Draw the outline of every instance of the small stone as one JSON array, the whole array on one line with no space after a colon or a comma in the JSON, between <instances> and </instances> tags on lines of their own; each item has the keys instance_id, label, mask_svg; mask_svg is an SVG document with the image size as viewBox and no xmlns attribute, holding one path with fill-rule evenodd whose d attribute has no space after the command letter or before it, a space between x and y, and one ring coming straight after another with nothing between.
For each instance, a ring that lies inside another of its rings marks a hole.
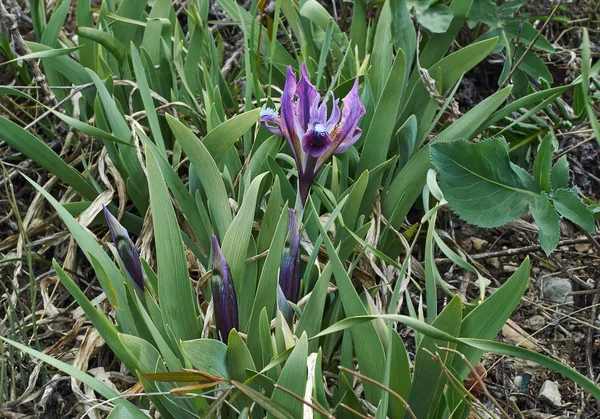
<instances>
[{"instance_id":1,"label":"small stone","mask_svg":"<svg viewBox=\"0 0 600 419\"><path fill-rule=\"evenodd\" d=\"M546 320L543 316L539 315L535 315L528 319L527 318L527 323L529 327L536 331L540 329L545 326L546 322Z\"/></svg>"},{"instance_id":2,"label":"small stone","mask_svg":"<svg viewBox=\"0 0 600 419\"><path fill-rule=\"evenodd\" d=\"M566 294L572 291L572 285L570 280L565 278L557 277L549 277L544 280L543 285L543 299L558 303L564 303L573 301L573 296L567 296Z\"/></svg>"},{"instance_id":3,"label":"small stone","mask_svg":"<svg viewBox=\"0 0 600 419\"><path fill-rule=\"evenodd\" d=\"M479 251L480 250L481 250L484 245L489 243L487 241L476 237L471 237L471 239L473 243L475 249Z\"/></svg>"},{"instance_id":4,"label":"small stone","mask_svg":"<svg viewBox=\"0 0 600 419\"><path fill-rule=\"evenodd\" d=\"M500 269L501 265L500 261L497 257L493 257L488 259L488 262L497 269Z\"/></svg>"},{"instance_id":5,"label":"small stone","mask_svg":"<svg viewBox=\"0 0 600 419\"><path fill-rule=\"evenodd\" d=\"M542 385L539 394L539 399L550 404L555 407L559 407L562 406L561 394L559 393L557 382L546 380Z\"/></svg>"}]
</instances>

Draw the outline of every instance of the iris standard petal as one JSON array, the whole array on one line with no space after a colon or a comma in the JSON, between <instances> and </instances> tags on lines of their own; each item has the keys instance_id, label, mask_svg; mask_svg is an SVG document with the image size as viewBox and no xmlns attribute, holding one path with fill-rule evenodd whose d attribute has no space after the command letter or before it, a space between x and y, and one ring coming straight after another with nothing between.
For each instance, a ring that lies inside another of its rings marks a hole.
<instances>
[{"instance_id":1,"label":"iris standard petal","mask_svg":"<svg viewBox=\"0 0 600 419\"><path fill-rule=\"evenodd\" d=\"M281 128L283 135L286 139L294 155L296 162L300 162L301 153L300 136L297 131L298 122L296 115L296 107L293 99L296 89L296 79L291 66L288 66L287 70L286 81L281 99L281 105L280 109L281 115Z\"/></svg>"},{"instance_id":2,"label":"iris standard petal","mask_svg":"<svg viewBox=\"0 0 600 419\"><path fill-rule=\"evenodd\" d=\"M213 301L215 320L215 324L219 338L223 343L227 344L229 333L232 329L238 329L238 308L235 290L231 278L228 264L222 252L215 235L212 235L212 265L211 286L213 297Z\"/></svg>"},{"instance_id":3,"label":"iris standard petal","mask_svg":"<svg viewBox=\"0 0 600 419\"><path fill-rule=\"evenodd\" d=\"M334 140L337 151L342 144L344 144L343 148L349 148L358 139L355 135L358 123L366 111L365 108L360 99L358 89L358 78L356 78L353 87L343 100L342 116L341 121L335 131Z\"/></svg>"},{"instance_id":4,"label":"iris standard petal","mask_svg":"<svg viewBox=\"0 0 600 419\"><path fill-rule=\"evenodd\" d=\"M311 84L305 63L302 63L302 74L299 82L296 87L295 94L297 98L297 115L298 121L304 133L307 131L310 123L315 119L311 120L311 109L316 103L317 107L320 100L320 97L315 86Z\"/></svg>"},{"instance_id":5,"label":"iris standard petal","mask_svg":"<svg viewBox=\"0 0 600 419\"><path fill-rule=\"evenodd\" d=\"M286 299L295 303L298 301L299 288L300 284L300 259L299 248L300 240L299 231L294 210L290 208L288 218L288 227L285 247L282 255L279 273L279 284Z\"/></svg>"},{"instance_id":6,"label":"iris standard petal","mask_svg":"<svg viewBox=\"0 0 600 419\"><path fill-rule=\"evenodd\" d=\"M103 204L103 213L112 236L114 244L125 269L128 275L138 289L143 292L144 288L144 279L139 253L133 242L130 238L128 232Z\"/></svg>"},{"instance_id":7,"label":"iris standard petal","mask_svg":"<svg viewBox=\"0 0 600 419\"><path fill-rule=\"evenodd\" d=\"M276 110L272 108L263 108L260 113L260 121L264 127L274 134L277 135L282 136L281 123L280 119Z\"/></svg>"},{"instance_id":8,"label":"iris standard petal","mask_svg":"<svg viewBox=\"0 0 600 419\"><path fill-rule=\"evenodd\" d=\"M332 132L339 121L340 117L339 99L335 99L332 92L333 103L332 108L332 112L329 119L326 121L325 126L326 130L330 133Z\"/></svg>"},{"instance_id":9,"label":"iris standard petal","mask_svg":"<svg viewBox=\"0 0 600 419\"><path fill-rule=\"evenodd\" d=\"M328 151L333 141L330 135L323 124L317 123L314 127L308 130L304 135L302 139L302 149L308 154L313 157L319 157Z\"/></svg>"}]
</instances>

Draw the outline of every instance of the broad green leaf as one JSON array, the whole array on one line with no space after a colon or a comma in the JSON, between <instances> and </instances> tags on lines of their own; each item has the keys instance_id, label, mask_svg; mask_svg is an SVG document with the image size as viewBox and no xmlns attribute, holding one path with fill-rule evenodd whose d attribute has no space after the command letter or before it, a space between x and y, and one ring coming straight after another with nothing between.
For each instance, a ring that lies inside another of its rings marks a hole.
<instances>
[{"instance_id":1,"label":"broad green leaf","mask_svg":"<svg viewBox=\"0 0 600 419\"><path fill-rule=\"evenodd\" d=\"M417 48L417 37L414 23L408 8L406 0L390 1L390 11L392 15L391 28L392 43L397 48L402 50L405 58L406 68L406 76L410 73Z\"/></svg>"},{"instance_id":2,"label":"broad green leaf","mask_svg":"<svg viewBox=\"0 0 600 419\"><path fill-rule=\"evenodd\" d=\"M205 136L202 142L213 158L218 164L230 147L247 131L258 121L260 114L260 109L255 109L235 116L216 127Z\"/></svg>"},{"instance_id":3,"label":"broad green leaf","mask_svg":"<svg viewBox=\"0 0 600 419\"><path fill-rule=\"evenodd\" d=\"M539 228L539 240L543 250L548 255L556 248L560 235L560 218L548 200L547 195L543 194L541 196L530 201L530 206L531 212Z\"/></svg>"},{"instance_id":4,"label":"broad green leaf","mask_svg":"<svg viewBox=\"0 0 600 419\"><path fill-rule=\"evenodd\" d=\"M460 334L460 338L494 339L502 328L519 303L529 281L530 267L530 261L527 257L518 269L507 281L482 303L477 306L463 319ZM471 347L460 345L457 348L473 366L478 362L483 352ZM458 372L458 376L464 379L469 372L469 368L462 360L457 358L453 364L454 369Z\"/></svg>"},{"instance_id":5,"label":"broad green leaf","mask_svg":"<svg viewBox=\"0 0 600 419\"><path fill-rule=\"evenodd\" d=\"M409 394L412 383L411 380L410 361L404 344L398 333L390 327L391 340L390 345L391 350L386 354L387 360L386 368L389 368L389 380L388 387L397 394L401 396L404 400L408 399ZM401 418L405 410L404 404L394 396L389 396L389 413L392 418Z\"/></svg>"},{"instance_id":6,"label":"broad green leaf","mask_svg":"<svg viewBox=\"0 0 600 419\"><path fill-rule=\"evenodd\" d=\"M543 60L539 57L531 50L525 57L520 65L519 69L525 72L531 76L536 80L543 79L549 83L552 83L553 79L552 75L550 71L546 66ZM516 59L517 60L520 58L523 52L521 54L517 54ZM523 51L525 47L518 47Z\"/></svg>"},{"instance_id":7,"label":"broad green leaf","mask_svg":"<svg viewBox=\"0 0 600 419\"><path fill-rule=\"evenodd\" d=\"M399 173L393 181L383 199L382 211L394 226L400 226L415 201L421 192L426 182L426 173L432 166L429 160L429 151L430 145L426 145L423 149L418 152ZM497 92L476 106L457 121L434 138L431 143L452 141L458 138L472 138L478 131L479 121L489 118L507 98L512 88L508 87Z\"/></svg>"},{"instance_id":8,"label":"broad green leaf","mask_svg":"<svg viewBox=\"0 0 600 419\"><path fill-rule=\"evenodd\" d=\"M184 357L193 367L193 368L206 373L227 379L230 379L227 364L227 346L221 342L213 339L197 339L195 340L185 341L181 342L181 346Z\"/></svg>"},{"instance_id":9,"label":"broad green leaf","mask_svg":"<svg viewBox=\"0 0 600 419\"><path fill-rule=\"evenodd\" d=\"M422 51L420 57L420 65L427 68L442 59L444 55L455 40L459 32L462 28L472 6L473 0L453 0L449 6L453 15L452 21L445 33L433 34ZM413 42L413 51L416 47L416 42Z\"/></svg>"},{"instance_id":10,"label":"broad green leaf","mask_svg":"<svg viewBox=\"0 0 600 419\"><path fill-rule=\"evenodd\" d=\"M589 210L579 199L575 191L564 189L559 189L552 192L551 196L553 200L554 206L560 215L568 219L581 227L591 233L595 233L595 224L592 213Z\"/></svg>"},{"instance_id":11,"label":"broad green leaf","mask_svg":"<svg viewBox=\"0 0 600 419\"><path fill-rule=\"evenodd\" d=\"M386 0L383 4L373 40L370 62L371 67L369 73L369 82L376 103L383 93L385 84L389 74L393 59L392 26L393 17L390 9L392 0Z\"/></svg>"},{"instance_id":12,"label":"broad green leaf","mask_svg":"<svg viewBox=\"0 0 600 419\"><path fill-rule=\"evenodd\" d=\"M157 161L149 150L146 154L150 191L150 200L152 211L159 281L158 286L159 301L165 324L171 327L177 340L186 340L195 338L200 335L197 320L197 312L195 296L189 276L186 256L175 212L171 203L171 199Z\"/></svg>"},{"instance_id":13,"label":"broad green leaf","mask_svg":"<svg viewBox=\"0 0 600 419\"><path fill-rule=\"evenodd\" d=\"M568 189L569 173L569 165L566 156L561 156L563 157L559 158L552 168L550 176L550 182L551 190L564 189Z\"/></svg>"},{"instance_id":14,"label":"broad green leaf","mask_svg":"<svg viewBox=\"0 0 600 419\"><path fill-rule=\"evenodd\" d=\"M437 170L439 185L446 199L454 211L467 222L482 227L494 227L502 225L523 215L527 209L528 201L541 197L529 175L519 167L511 163L508 152L508 145L503 138L485 140L472 145L464 141L433 144L431 150L431 159Z\"/></svg>"},{"instance_id":15,"label":"broad green leaf","mask_svg":"<svg viewBox=\"0 0 600 419\"><path fill-rule=\"evenodd\" d=\"M158 351L147 341L137 336L120 334L119 338L123 345L132 355L135 360L135 368L142 383L146 391L151 393L160 392L165 393L177 387L174 383L151 381L141 376L141 374L148 373L152 373L167 372L163 360ZM176 398L162 397L153 395L149 397L159 408L161 412L169 411L173 416L183 419L192 419L196 417L192 407L188 401L182 398Z\"/></svg>"},{"instance_id":16,"label":"broad green leaf","mask_svg":"<svg viewBox=\"0 0 600 419\"><path fill-rule=\"evenodd\" d=\"M301 398L304 398L307 376L307 368L308 346L307 335L303 333L286 362L282 370L277 384L292 392ZM273 393L272 397L272 401L286 407L288 412L297 418L303 417L303 412L304 406L302 402L294 398L280 389L276 388ZM274 417L269 414L268 418Z\"/></svg>"},{"instance_id":17,"label":"broad green leaf","mask_svg":"<svg viewBox=\"0 0 600 419\"><path fill-rule=\"evenodd\" d=\"M386 160L394 130L395 123L398 113L404 87L404 81L406 69L404 54L399 50L386 82L385 87L375 108L375 112L365 138L360 159L355 173L357 177L367 170L372 170ZM377 191L377 187L366 190L361 205L361 213L365 214L371 210ZM372 172L369 179L378 186L383 175L376 176Z\"/></svg>"},{"instance_id":18,"label":"broad green leaf","mask_svg":"<svg viewBox=\"0 0 600 419\"><path fill-rule=\"evenodd\" d=\"M190 160L191 164L194 166L205 192L210 198L208 203L217 233L218 237L223 238L232 221L232 217L227 194L220 172L213 158L206 148L187 127L175 118L167 114L166 119L175 137Z\"/></svg>"},{"instance_id":19,"label":"broad green leaf","mask_svg":"<svg viewBox=\"0 0 600 419\"><path fill-rule=\"evenodd\" d=\"M359 164L356 170L357 175L369 169L370 170L386 160L391 138L394 131L395 120L396 120L404 86L404 77L406 69L404 55L400 52L396 57L386 82L383 92L379 101L376 106L374 115L370 126L366 134Z\"/></svg>"},{"instance_id":20,"label":"broad green leaf","mask_svg":"<svg viewBox=\"0 0 600 419\"><path fill-rule=\"evenodd\" d=\"M70 166L42 141L25 130L18 125L3 117L0 117L0 138L13 147L59 178L63 182L70 186L85 199L93 201L98 194L89 181L86 179L77 171Z\"/></svg>"},{"instance_id":21,"label":"broad green leaf","mask_svg":"<svg viewBox=\"0 0 600 419\"><path fill-rule=\"evenodd\" d=\"M534 178L540 190L547 192L550 192L550 175L552 164L552 156L554 151L553 142L554 135L550 132L543 139L536 156L534 166Z\"/></svg>"},{"instance_id":22,"label":"broad green leaf","mask_svg":"<svg viewBox=\"0 0 600 419\"><path fill-rule=\"evenodd\" d=\"M82 48L79 52L79 59L82 66L89 68L95 71L97 70L98 54L98 45L93 41L87 40L83 39L78 39L78 45ZM77 23L78 27L94 27L94 19L91 8L91 2L84 0L77 0L76 11Z\"/></svg>"},{"instance_id":23,"label":"broad green leaf","mask_svg":"<svg viewBox=\"0 0 600 419\"><path fill-rule=\"evenodd\" d=\"M123 62L127 55L127 50L122 43L105 31L93 28L85 27L77 27L76 32L79 37L89 39L96 42L105 48L116 58L119 63Z\"/></svg>"},{"instance_id":24,"label":"broad green leaf","mask_svg":"<svg viewBox=\"0 0 600 419\"><path fill-rule=\"evenodd\" d=\"M412 156L417 139L417 121L415 116L411 115L400 128L396 134L396 138L398 143L398 166L400 170L406 165Z\"/></svg>"},{"instance_id":25,"label":"broad green leaf","mask_svg":"<svg viewBox=\"0 0 600 419\"><path fill-rule=\"evenodd\" d=\"M448 7L440 4L436 4L429 7L421 12L417 12L416 15L418 22L424 27L434 33L444 33L448 30L453 18L452 10Z\"/></svg>"},{"instance_id":26,"label":"broad green leaf","mask_svg":"<svg viewBox=\"0 0 600 419\"><path fill-rule=\"evenodd\" d=\"M212 228L209 222L205 222L201 216L196 202L189 192L182 180L168 162L165 155L161 153L156 145L150 141L142 131L136 129L136 131L142 141L153 155L161 169L162 175L175 199L181 208L191 227L205 254L198 258L203 262L207 261L207 254L210 247L210 234Z\"/></svg>"},{"instance_id":27,"label":"broad green leaf","mask_svg":"<svg viewBox=\"0 0 600 419\"><path fill-rule=\"evenodd\" d=\"M25 353L34 357L60 370L82 382L107 399L110 399L114 404L123 406L129 413L131 418L140 419L148 419L147 415L143 414L141 410L133 405L129 401L103 382L68 364L43 353L11 340L0 335L1 340Z\"/></svg>"},{"instance_id":28,"label":"broad green leaf","mask_svg":"<svg viewBox=\"0 0 600 419\"><path fill-rule=\"evenodd\" d=\"M247 282L244 277L245 267L248 249L252 233L252 227L260 186L266 174L262 174L254 179L244 195L244 199L240 208L235 218L231 223L222 241L222 251L229 265L230 270L237 296L239 308L238 307L240 319L249 319L251 312L254 299L254 292L246 292ZM245 332L246 323L242 322L240 326L241 331Z\"/></svg>"},{"instance_id":29,"label":"broad green leaf","mask_svg":"<svg viewBox=\"0 0 600 419\"><path fill-rule=\"evenodd\" d=\"M231 379L243 382L248 378L247 369L251 370L255 370L256 368L251 355L246 345L235 329L232 329L229 334L226 360Z\"/></svg>"}]
</instances>

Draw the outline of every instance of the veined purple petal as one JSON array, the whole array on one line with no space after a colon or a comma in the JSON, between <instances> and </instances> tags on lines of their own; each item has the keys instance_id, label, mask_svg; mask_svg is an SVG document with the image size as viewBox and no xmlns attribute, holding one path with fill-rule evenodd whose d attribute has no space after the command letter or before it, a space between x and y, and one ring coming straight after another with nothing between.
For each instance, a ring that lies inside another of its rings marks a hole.
<instances>
[{"instance_id":1,"label":"veined purple petal","mask_svg":"<svg viewBox=\"0 0 600 419\"><path fill-rule=\"evenodd\" d=\"M286 299L295 303L298 301L299 288L300 284L300 258L299 249L300 239L298 227L294 210L290 208L288 218L288 227L285 247L282 255L279 273L279 283Z\"/></svg>"},{"instance_id":2,"label":"veined purple petal","mask_svg":"<svg viewBox=\"0 0 600 419\"><path fill-rule=\"evenodd\" d=\"M281 130L289 145L294 155L296 162L300 163L301 151L300 138L297 129L298 123L296 115L296 107L293 99L296 89L296 79L291 66L288 66L287 70L286 81L281 99Z\"/></svg>"},{"instance_id":3,"label":"veined purple petal","mask_svg":"<svg viewBox=\"0 0 600 419\"><path fill-rule=\"evenodd\" d=\"M297 115L298 121L304 133L307 131L310 123L315 121L311 119L311 108L318 105L320 98L316 88L310 81L305 63L302 63L302 73L300 81L296 87L295 94L298 99L297 104Z\"/></svg>"},{"instance_id":4,"label":"veined purple petal","mask_svg":"<svg viewBox=\"0 0 600 419\"><path fill-rule=\"evenodd\" d=\"M355 136L358 123L366 111L365 108L360 99L358 91L358 78L356 78L353 87L346 97L343 100L342 116L341 121L335 131L334 136L335 150L337 153L341 149L347 150L359 138Z\"/></svg>"},{"instance_id":5,"label":"veined purple petal","mask_svg":"<svg viewBox=\"0 0 600 419\"><path fill-rule=\"evenodd\" d=\"M330 133L332 132L338 122L339 122L340 116L339 99L335 99L332 92L333 103L332 108L332 112L330 118L326 121L325 126L326 130Z\"/></svg>"},{"instance_id":6,"label":"veined purple petal","mask_svg":"<svg viewBox=\"0 0 600 419\"><path fill-rule=\"evenodd\" d=\"M362 129L361 129L357 127L354 132L350 139L350 140L343 142L338 146L334 152L334 153L339 154L343 153L349 149L360 137L362 133Z\"/></svg>"},{"instance_id":7,"label":"veined purple petal","mask_svg":"<svg viewBox=\"0 0 600 419\"><path fill-rule=\"evenodd\" d=\"M281 123L280 119L276 110L272 108L263 108L260 113L260 121L264 127L274 134L277 135L282 136Z\"/></svg>"},{"instance_id":8,"label":"veined purple petal","mask_svg":"<svg viewBox=\"0 0 600 419\"><path fill-rule=\"evenodd\" d=\"M302 139L302 149L308 154L313 157L319 157L329 150L333 140L323 124L317 123L305 133Z\"/></svg>"},{"instance_id":9,"label":"veined purple petal","mask_svg":"<svg viewBox=\"0 0 600 419\"><path fill-rule=\"evenodd\" d=\"M229 333L232 329L238 329L238 308L235 290L231 278L228 264L222 252L215 235L212 235L212 264L211 287L212 291L215 320L215 324L219 338L223 343L227 344Z\"/></svg>"},{"instance_id":10,"label":"veined purple petal","mask_svg":"<svg viewBox=\"0 0 600 419\"><path fill-rule=\"evenodd\" d=\"M128 275L137 288L143 292L144 288L144 278L140 261L140 256L133 242L130 238L128 232L110 212L103 204L103 213L112 236L114 244L125 269Z\"/></svg>"}]
</instances>

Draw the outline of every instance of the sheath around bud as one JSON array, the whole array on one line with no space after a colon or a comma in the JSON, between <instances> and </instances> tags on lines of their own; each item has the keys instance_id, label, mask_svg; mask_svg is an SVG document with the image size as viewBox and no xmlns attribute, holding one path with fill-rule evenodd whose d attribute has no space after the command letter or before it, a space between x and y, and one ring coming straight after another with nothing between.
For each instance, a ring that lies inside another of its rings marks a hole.
<instances>
[{"instance_id":1,"label":"sheath around bud","mask_svg":"<svg viewBox=\"0 0 600 419\"><path fill-rule=\"evenodd\" d=\"M130 238L128 232L104 205L103 208L103 213L113 239L114 244L125 269L128 275L139 291L143 292L144 288L144 278L140 260L140 256L133 242Z\"/></svg>"},{"instance_id":2,"label":"sheath around bud","mask_svg":"<svg viewBox=\"0 0 600 419\"><path fill-rule=\"evenodd\" d=\"M222 252L218 242L216 236L212 234L212 270L211 285L213 302L216 328L219 338L223 343L227 344L229 334L232 329L238 329L238 308L235 290L231 277L229 266Z\"/></svg>"}]
</instances>

